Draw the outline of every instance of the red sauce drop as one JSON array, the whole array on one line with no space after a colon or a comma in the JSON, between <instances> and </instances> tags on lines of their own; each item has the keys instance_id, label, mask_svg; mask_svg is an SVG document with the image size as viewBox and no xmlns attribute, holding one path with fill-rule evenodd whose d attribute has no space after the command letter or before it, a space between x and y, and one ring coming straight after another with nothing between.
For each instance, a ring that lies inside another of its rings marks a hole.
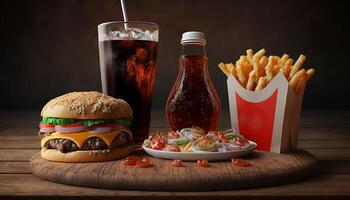
<instances>
[{"instance_id":1,"label":"red sauce drop","mask_svg":"<svg viewBox=\"0 0 350 200\"><path fill-rule=\"evenodd\" d=\"M136 156L128 156L130 157L126 157L123 161L122 159L122 164L126 165L127 166L134 166L139 159L140 161L140 157Z\"/></svg>"},{"instance_id":2,"label":"red sauce drop","mask_svg":"<svg viewBox=\"0 0 350 200\"><path fill-rule=\"evenodd\" d=\"M197 162L198 166L203 167L209 167L209 162L208 161L203 159L204 160L198 160Z\"/></svg>"},{"instance_id":3,"label":"red sauce drop","mask_svg":"<svg viewBox=\"0 0 350 200\"><path fill-rule=\"evenodd\" d=\"M231 160L234 165L241 167L248 167L252 166L252 163L251 162L239 159L232 158Z\"/></svg>"},{"instance_id":4,"label":"red sauce drop","mask_svg":"<svg viewBox=\"0 0 350 200\"><path fill-rule=\"evenodd\" d=\"M140 167L141 168L147 168L151 166L152 164L151 165L151 160L148 158L143 158L143 159L136 161L136 166Z\"/></svg>"},{"instance_id":5,"label":"red sauce drop","mask_svg":"<svg viewBox=\"0 0 350 200\"><path fill-rule=\"evenodd\" d=\"M171 161L171 165L174 167L182 167L183 165L182 160L178 159L173 160Z\"/></svg>"}]
</instances>

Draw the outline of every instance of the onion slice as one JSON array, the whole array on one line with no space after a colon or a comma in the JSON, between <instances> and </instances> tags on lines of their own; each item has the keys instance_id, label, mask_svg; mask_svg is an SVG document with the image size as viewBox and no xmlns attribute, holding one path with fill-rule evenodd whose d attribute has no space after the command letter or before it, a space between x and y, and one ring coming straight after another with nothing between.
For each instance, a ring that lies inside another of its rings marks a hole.
<instances>
[{"instance_id":1,"label":"onion slice","mask_svg":"<svg viewBox=\"0 0 350 200\"><path fill-rule=\"evenodd\" d=\"M40 129L40 132L44 133L48 133L55 132L55 129L53 124L44 124L40 123L39 125Z\"/></svg>"},{"instance_id":2,"label":"onion slice","mask_svg":"<svg viewBox=\"0 0 350 200\"><path fill-rule=\"evenodd\" d=\"M73 126L71 125L65 126L59 125L55 125L55 130L56 132L69 133L74 133L81 132L87 129L86 128L86 127L80 124L78 124Z\"/></svg>"},{"instance_id":3,"label":"onion slice","mask_svg":"<svg viewBox=\"0 0 350 200\"><path fill-rule=\"evenodd\" d=\"M40 132L47 133L55 132L55 128L53 127L42 127L41 129L40 127Z\"/></svg>"}]
</instances>

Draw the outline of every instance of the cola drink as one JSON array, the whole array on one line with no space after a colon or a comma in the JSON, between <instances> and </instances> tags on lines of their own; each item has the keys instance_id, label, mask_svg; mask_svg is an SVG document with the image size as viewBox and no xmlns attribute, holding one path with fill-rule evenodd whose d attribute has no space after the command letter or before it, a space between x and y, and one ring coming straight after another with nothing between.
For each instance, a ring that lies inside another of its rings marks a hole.
<instances>
[{"instance_id":1,"label":"cola drink","mask_svg":"<svg viewBox=\"0 0 350 200\"><path fill-rule=\"evenodd\" d=\"M111 40L99 42L101 65L101 72L103 92L117 98L123 99L129 103L133 110L133 117L131 129L135 139L141 141L148 136L150 120L150 115L152 100L152 94L155 77L156 68L157 46L157 42L152 41L132 40Z\"/></svg>"},{"instance_id":2,"label":"cola drink","mask_svg":"<svg viewBox=\"0 0 350 200\"><path fill-rule=\"evenodd\" d=\"M133 110L133 115L132 124L130 128L136 143L140 143L149 136L149 130L151 111L153 86L155 79L157 51L158 41L145 38L142 31L137 32L132 29L125 31L109 32L107 36L99 40L100 67L103 93L122 99L129 103ZM100 29L103 24L99 26L99 36L100 38L104 30ZM126 39L120 38L122 35Z\"/></svg>"},{"instance_id":3,"label":"cola drink","mask_svg":"<svg viewBox=\"0 0 350 200\"><path fill-rule=\"evenodd\" d=\"M110 95L116 98L124 99L131 107L133 111L133 115L132 124L130 128L136 143L142 143L144 139L148 138L151 113L153 87L154 83L156 70L159 27L158 25L150 22L134 21L122 22L124 21L118 21L114 22L108 22L98 25L98 35L100 59L100 66L102 86L103 93Z\"/></svg>"}]
</instances>

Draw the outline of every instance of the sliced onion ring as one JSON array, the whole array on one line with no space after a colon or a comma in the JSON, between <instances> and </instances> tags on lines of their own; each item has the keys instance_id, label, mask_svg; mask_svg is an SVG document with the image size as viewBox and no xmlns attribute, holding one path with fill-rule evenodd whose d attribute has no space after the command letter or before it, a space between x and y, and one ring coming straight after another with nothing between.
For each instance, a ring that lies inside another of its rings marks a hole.
<instances>
[{"instance_id":1,"label":"sliced onion ring","mask_svg":"<svg viewBox=\"0 0 350 200\"><path fill-rule=\"evenodd\" d=\"M88 130L88 132L93 133L103 133L110 132L111 131L111 127L97 127L97 128L90 130Z\"/></svg>"},{"instance_id":2,"label":"sliced onion ring","mask_svg":"<svg viewBox=\"0 0 350 200\"><path fill-rule=\"evenodd\" d=\"M53 124L44 124L40 123L39 125L40 129L40 132L44 133L48 133L55 132L55 129Z\"/></svg>"},{"instance_id":3,"label":"sliced onion ring","mask_svg":"<svg viewBox=\"0 0 350 200\"><path fill-rule=\"evenodd\" d=\"M69 126L55 125L55 130L56 132L69 133L74 133L81 132L87 129L86 128L86 127L82 125L74 126Z\"/></svg>"},{"instance_id":4,"label":"sliced onion ring","mask_svg":"<svg viewBox=\"0 0 350 200\"><path fill-rule=\"evenodd\" d=\"M44 127L40 128L40 132L47 133L55 132L55 130L54 126L52 127Z\"/></svg>"}]
</instances>

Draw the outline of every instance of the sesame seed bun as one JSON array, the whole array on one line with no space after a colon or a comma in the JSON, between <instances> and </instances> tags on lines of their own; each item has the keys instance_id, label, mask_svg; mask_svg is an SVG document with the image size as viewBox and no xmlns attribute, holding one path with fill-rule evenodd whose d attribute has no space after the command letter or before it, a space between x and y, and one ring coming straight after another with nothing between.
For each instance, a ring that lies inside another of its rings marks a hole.
<instances>
[{"instance_id":1,"label":"sesame seed bun","mask_svg":"<svg viewBox=\"0 0 350 200\"><path fill-rule=\"evenodd\" d=\"M42 148L41 153L41 157L47 160L58 162L73 163L97 162L110 161L120 159L125 157L129 155L132 151L130 147L121 147L123 148L118 148L112 149L108 152L104 152L103 150L93 150L79 151L75 151L67 153L63 153L59 151L54 149L50 149Z\"/></svg>"},{"instance_id":2,"label":"sesame seed bun","mask_svg":"<svg viewBox=\"0 0 350 200\"><path fill-rule=\"evenodd\" d=\"M121 99L116 99L110 96L94 91L88 92L72 92L55 98L49 101L44 107L41 112L41 116L46 117L61 118L84 119L115 119L128 118L132 117L132 110L129 104L125 101Z\"/></svg>"}]
</instances>

